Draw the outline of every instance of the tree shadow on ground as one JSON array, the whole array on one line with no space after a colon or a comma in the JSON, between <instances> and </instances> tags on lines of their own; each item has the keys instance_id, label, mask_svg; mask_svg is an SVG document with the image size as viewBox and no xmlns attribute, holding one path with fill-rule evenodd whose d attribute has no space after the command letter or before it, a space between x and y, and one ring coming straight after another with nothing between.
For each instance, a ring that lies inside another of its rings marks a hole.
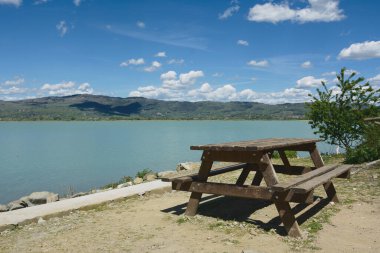
<instances>
[{"instance_id":1,"label":"tree shadow on ground","mask_svg":"<svg viewBox=\"0 0 380 253\"><path fill-rule=\"evenodd\" d=\"M249 217L257 211L273 204L271 201L248 199L234 197L211 195L202 198L197 214L204 216L211 217L227 221L234 221L251 223L264 230L268 231L273 229L280 235L286 236L286 232L284 228L281 224L281 220L279 216L274 217L267 222L265 222ZM315 201L320 197L315 196L314 199L314 203L310 205L304 204L298 204L291 209L296 216L297 220L300 225L323 209L329 203L329 199L323 199L319 201ZM187 203L183 203L160 211L170 213L176 215L183 215L186 209ZM273 207L275 209L274 204Z\"/></svg>"}]
</instances>

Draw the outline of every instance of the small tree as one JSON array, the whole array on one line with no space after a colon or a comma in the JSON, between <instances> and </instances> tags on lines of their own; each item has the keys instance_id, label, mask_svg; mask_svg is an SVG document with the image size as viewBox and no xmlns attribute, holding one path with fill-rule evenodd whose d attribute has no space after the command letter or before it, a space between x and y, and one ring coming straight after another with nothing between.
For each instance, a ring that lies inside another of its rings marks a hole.
<instances>
[{"instance_id":1,"label":"small tree","mask_svg":"<svg viewBox=\"0 0 380 253\"><path fill-rule=\"evenodd\" d=\"M348 151L362 140L365 127L364 118L376 115L378 111L379 93L380 90L374 90L368 82L362 84L365 79L361 77L354 79L356 73L352 73L346 80L345 74L346 68L342 68L340 74L337 75L338 84L332 89L328 89L325 83L322 82L323 89L317 89L317 96L312 96L312 102L309 106L309 111L308 116L310 120L309 123L316 133L327 142L333 145L337 145L344 148Z\"/></svg>"}]
</instances>

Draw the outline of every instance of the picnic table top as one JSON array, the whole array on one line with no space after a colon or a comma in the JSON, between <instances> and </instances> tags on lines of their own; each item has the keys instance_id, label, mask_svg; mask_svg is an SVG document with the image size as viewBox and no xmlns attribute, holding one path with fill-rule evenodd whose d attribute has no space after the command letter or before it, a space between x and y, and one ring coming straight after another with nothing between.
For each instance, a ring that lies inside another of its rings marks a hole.
<instances>
[{"instance_id":1,"label":"picnic table top","mask_svg":"<svg viewBox=\"0 0 380 253\"><path fill-rule=\"evenodd\" d=\"M291 147L302 145L315 143L322 140L319 139L295 138L272 138L268 139L261 139L244 141L232 142L217 144L211 144L192 146L189 148L192 150L200 150L221 151L257 151L278 149L282 148Z\"/></svg>"}]
</instances>

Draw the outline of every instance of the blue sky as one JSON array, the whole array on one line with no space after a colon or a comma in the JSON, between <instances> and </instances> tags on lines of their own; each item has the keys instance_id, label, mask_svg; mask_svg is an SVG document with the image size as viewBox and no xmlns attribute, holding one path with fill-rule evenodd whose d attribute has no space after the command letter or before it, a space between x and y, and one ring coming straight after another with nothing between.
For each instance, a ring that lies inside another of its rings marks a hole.
<instances>
[{"instance_id":1,"label":"blue sky","mask_svg":"<svg viewBox=\"0 0 380 253\"><path fill-rule=\"evenodd\" d=\"M141 96L160 99L197 101L202 100L227 101L239 100L269 103L302 102L308 100L307 94L314 92L323 79L334 90L334 73L344 66L367 78L375 87L380 85L380 6L380 1L291 0L287 1L227 1L221 0L199 1L168 1L142 0L136 1L66 0L0 0L0 100L12 100L48 96L60 96L81 93L99 94L122 97Z\"/></svg>"}]
</instances>

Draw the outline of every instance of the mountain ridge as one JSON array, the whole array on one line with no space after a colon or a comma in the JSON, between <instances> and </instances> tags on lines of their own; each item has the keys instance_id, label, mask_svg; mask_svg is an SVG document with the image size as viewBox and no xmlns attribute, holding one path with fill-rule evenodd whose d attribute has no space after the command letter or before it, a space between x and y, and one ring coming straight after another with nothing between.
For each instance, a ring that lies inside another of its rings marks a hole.
<instances>
[{"instance_id":1,"label":"mountain ridge","mask_svg":"<svg viewBox=\"0 0 380 253\"><path fill-rule=\"evenodd\" d=\"M59 97L54 96L14 101L0 101L0 120L5 121L36 120L133 120L146 119L189 120L224 119L222 120L235 119L247 120L254 119L304 119L307 111L306 103L263 104L265 103L236 101L226 102L202 101L195 102L181 101L168 101L138 97L115 97L100 95L79 94Z\"/></svg>"}]
</instances>

